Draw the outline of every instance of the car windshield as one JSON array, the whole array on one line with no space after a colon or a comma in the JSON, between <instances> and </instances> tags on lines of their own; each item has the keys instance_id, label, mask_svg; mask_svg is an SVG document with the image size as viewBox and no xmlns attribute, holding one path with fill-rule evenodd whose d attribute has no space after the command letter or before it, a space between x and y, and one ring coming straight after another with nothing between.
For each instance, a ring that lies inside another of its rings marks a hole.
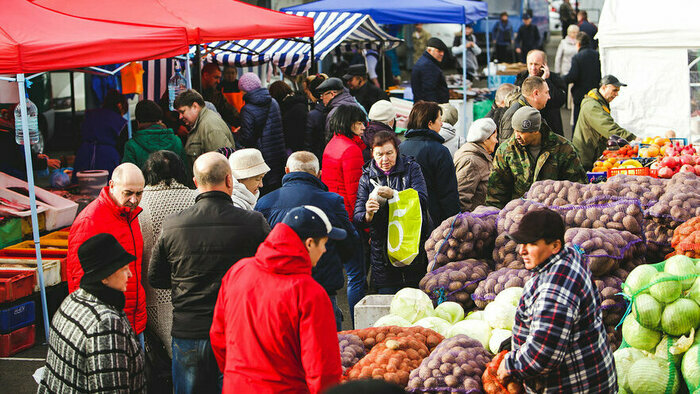
<instances>
[{"instance_id":1,"label":"car windshield","mask_svg":"<svg viewBox=\"0 0 700 394\"><path fill-rule=\"evenodd\" d=\"M506 12L511 15L520 15L520 8L521 0L487 0L488 5L489 13L497 15L505 11Z\"/></svg>"}]
</instances>

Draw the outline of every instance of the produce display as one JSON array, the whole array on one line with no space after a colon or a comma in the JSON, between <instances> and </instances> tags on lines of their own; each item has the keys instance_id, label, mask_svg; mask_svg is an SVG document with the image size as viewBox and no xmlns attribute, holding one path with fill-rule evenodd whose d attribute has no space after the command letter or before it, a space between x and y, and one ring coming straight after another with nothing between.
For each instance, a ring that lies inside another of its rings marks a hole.
<instances>
[{"instance_id":1,"label":"produce display","mask_svg":"<svg viewBox=\"0 0 700 394\"><path fill-rule=\"evenodd\" d=\"M672 184L660 198L658 202L648 209L648 215L653 217L667 219L680 223L687 221L696 216L700 216L700 195L698 192L698 185L693 183L680 183Z\"/></svg>"},{"instance_id":2,"label":"produce display","mask_svg":"<svg viewBox=\"0 0 700 394\"><path fill-rule=\"evenodd\" d=\"M674 230L671 246L675 249L676 254L684 255L693 258L700 258L700 215L685 222Z\"/></svg>"},{"instance_id":3,"label":"produce display","mask_svg":"<svg viewBox=\"0 0 700 394\"><path fill-rule=\"evenodd\" d=\"M609 342L614 350L620 346L622 338L621 331L615 328L624 315L626 308L626 304L624 298L618 294L622 291L621 287L623 280L614 276L610 276L593 280L598 290L601 297L601 306L603 318L603 322L605 326Z\"/></svg>"},{"instance_id":4,"label":"produce display","mask_svg":"<svg viewBox=\"0 0 700 394\"><path fill-rule=\"evenodd\" d=\"M501 268L489 274L486 279L480 282L472 296L474 302L479 309L484 309L490 303L503 291L509 288L522 288L525 284L533 275L533 273L525 269Z\"/></svg>"},{"instance_id":5,"label":"produce display","mask_svg":"<svg viewBox=\"0 0 700 394\"><path fill-rule=\"evenodd\" d=\"M508 238L507 234L503 233L497 237L494 245L493 258L496 270L499 270L504 268L519 269L525 269L524 263L518 252L518 244L514 241Z\"/></svg>"},{"instance_id":6,"label":"produce display","mask_svg":"<svg viewBox=\"0 0 700 394\"><path fill-rule=\"evenodd\" d=\"M612 201L619 199L626 199L639 200L643 207L647 208L657 202L664 193L668 181L647 176L639 176L620 174L608 179L604 184L594 186L600 187L601 193L597 198L588 200L591 203L595 202ZM593 185L584 185L584 187L589 187Z\"/></svg>"},{"instance_id":7,"label":"produce display","mask_svg":"<svg viewBox=\"0 0 700 394\"><path fill-rule=\"evenodd\" d=\"M659 357L651 353L628 347L619 349L613 353L618 380L619 393L623 394L646 393L678 393L681 385L680 375L677 370L677 366L672 363L669 359L670 357Z\"/></svg>"},{"instance_id":8,"label":"produce display","mask_svg":"<svg viewBox=\"0 0 700 394\"><path fill-rule=\"evenodd\" d=\"M569 228L565 234L565 241L568 246L578 246L583 252L583 261L587 263L592 274L596 276L603 276L620 267L624 260L630 260L645 256L646 250L646 246L641 238L626 231L621 231L599 228L595 229L583 228Z\"/></svg>"},{"instance_id":9,"label":"produce display","mask_svg":"<svg viewBox=\"0 0 700 394\"><path fill-rule=\"evenodd\" d=\"M463 261L451 262L446 265L435 270L427 273L419 283L419 287L428 295L435 305L445 301L454 301L460 303L465 310L471 309L474 305L471 296L480 281L486 278L490 270L486 262L471 259Z\"/></svg>"},{"instance_id":10,"label":"produce display","mask_svg":"<svg viewBox=\"0 0 700 394\"><path fill-rule=\"evenodd\" d=\"M540 180L533 183L525 196L525 199L537 202L549 206L562 206L572 204L580 205L599 196L603 195L603 190L600 184L584 184L568 181Z\"/></svg>"},{"instance_id":11,"label":"produce display","mask_svg":"<svg viewBox=\"0 0 700 394\"><path fill-rule=\"evenodd\" d=\"M656 218L648 218L645 223L644 234L646 241L647 251L646 255L647 259L652 262L664 260L665 256L673 251L672 243L672 239L674 232L673 221Z\"/></svg>"},{"instance_id":12,"label":"produce display","mask_svg":"<svg viewBox=\"0 0 700 394\"><path fill-rule=\"evenodd\" d=\"M453 261L460 261L472 258L481 258L486 256L492 248L496 233L495 221L499 210L492 207L479 206L472 212L461 213L445 220L432 232L430 237L425 244L429 264L428 271L432 271Z\"/></svg>"},{"instance_id":13,"label":"produce display","mask_svg":"<svg viewBox=\"0 0 700 394\"><path fill-rule=\"evenodd\" d=\"M427 348L431 351L445 338L433 330L422 327L408 327L386 326L384 327L374 327L362 329L343 331L339 334L350 334L358 336L363 342L366 353L370 353L374 346L390 338L401 337L411 337L426 345Z\"/></svg>"},{"instance_id":14,"label":"produce display","mask_svg":"<svg viewBox=\"0 0 700 394\"><path fill-rule=\"evenodd\" d=\"M684 146L677 144L671 145L669 140L663 147L657 149L660 157L657 162L653 164L651 168L658 171L659 178L670 178L674 175L680 172L684 172L695 175L700 174L700 156L698 156L697 151L691 144ZM648 149L655 149L653 143Z\"/></svg>"},{"instance_id":15,"label":"produce display","mask_svg":"<svg viewBox=\"0 0 700 394\"><path fill-rule=\"evenodd\" d=\"M339 332L338 336L343 372L355 365L359 360L365 356L365 348L362 339L356 335L350 334L340 334Z\"/></svg>"},{"instance_id":16,"label":"produce display","mask_svg":"<svg viewBox=\"0 0 700 394\"><path fill-rule=\"evenodd\" d=\"M486 394L517 394L525 392L524 388L521 383L518 382L511 377L507 377L504 381L499 380L497 376L497 370L507 353L506 349L496 355L487 365L482 378L483 389Z\"/></svg>"},{"instance_id":17,"label":"produce display","mask_svg":"<svg viewBox=\"0 0 700 394\"><path fill-rule=\"evenodd\" d=\"M381 379L404 387L408 384L410 372L418 367L423 359L430 353L425 344L412 336L397 337L387 339L374 346L371 351L349 370L347 372L348 379Z\"/></svg>"},{"instance_id":18,"label":"produce display","mask_svg":"<svg viewBox=\"0 0 700 394\"><path fill-rule=\"evenodd\" d=\"M410 373L408 384L408 391L418 393L434 393L451 392L461 393L480 392L482 388L481 378L491 357L486 349L476 340L464 335L459 335L444 340L428 357L422 360L419 367Z\"/></svg>"}]
</instances>

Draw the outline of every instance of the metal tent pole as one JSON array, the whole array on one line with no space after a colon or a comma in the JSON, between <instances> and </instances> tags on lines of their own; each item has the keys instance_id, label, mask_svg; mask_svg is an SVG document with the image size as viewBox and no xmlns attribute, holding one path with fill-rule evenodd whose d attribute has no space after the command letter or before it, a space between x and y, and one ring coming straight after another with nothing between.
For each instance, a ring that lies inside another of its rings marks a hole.
<instances>
[{"instance_id":1,"label":"metal tent pole","mask_svg":"<svg viewBox=\"0 0 700 394\"><path fill-rule=\"evenodd\" d=\"M489 25L489 21L488 14L485 19L486 19L486 42L487 54L486 52L487 58L486 76L487 78L487 87L491 88L490 87L489 79L490 75L490 48Z\"/></svg>"},{"instance_id":2,"label":"metal tent pole","mask_svg":"<svg viewBox=\"0 0 700 394\"><path fill-rule=\"evenodd\" d=\"M192 89L192 79L191 70L189 62L189 51L185 56L185 65L187 77L186 79L187 87L188 89Z\"/></svg>"},{"instance_id":3,"label":"metal tent pole","mask_svg":"<svg viewBox=\"0 0 700 394\"><path fill-rule=\"evenodd\" d=\"M321 66L316 62L315 55L315 44L314 37L311 37L310 40L311 45L310 52L311 60L310 58L311 64L310 71L311 69L311 74L315 74L319 68L316 66Z\"/></svg>"},{"instance_id":4,"label":"metal tent pole","mask_svg":"<svg viewBox=\"0 0 700 394\"><path fill-rule=\"evenodd\" d=\"M462 52L462 73L463 81L462 85L463 89L463 104L462 127L462 134L466 141L467 131L467 121L466 123L467 112L467 52L468 49L466 45L466 23L462 25L462 45L464 46L464 50Z\"/></svg>"},{"instance_id":5,"label":"metal tent pole","mask_svg":"<svg viewBox=\"0 0 700 394\"><path fill-rule=\"evenodd\" d=\"M41 255L39 232L39 227L34 181L33 167L31 157L31 151L29 133L28 116L26 106L25 77L23 73L17 75L17 80L19 93L21 117L22 121L23 143L27 175L28 191L30 200L32 227L32 233L35 246L35 250L37 262L37 268L41 299L46 343L48 343L50 330L47 305L43 266Z\"/></svg>"}]
</instances>

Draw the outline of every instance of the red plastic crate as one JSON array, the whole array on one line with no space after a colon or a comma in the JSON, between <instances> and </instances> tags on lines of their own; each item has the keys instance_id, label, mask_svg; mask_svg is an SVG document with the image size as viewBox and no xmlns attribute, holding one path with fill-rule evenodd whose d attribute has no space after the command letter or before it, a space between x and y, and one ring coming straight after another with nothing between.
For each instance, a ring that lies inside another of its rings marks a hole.
<instances>
[{"instance_id":1,"label":"red plastic crate","mask_svg":"<svg viewBox=\"0 0 700 394\"><path fill-rule=\"evenodd\" d=\"M35 275L33 272L9 270L0 270L0 303L12 301L32 294L35 281Z\"/></svg>"},{"instance_id":2,"label":"red plastic crate","mask_svg":"<svg viewBox=\"0 0 700 394\"><path fill-rule=\"evenodd\" d=\"M42 249L42 259L60 260L61 268L61 281L63 282L67 281L67 258L64 253L57 253L55 250L51 249L47 251ZM36 256L34 251L29 252L18 249L2 249L0 252L0 259L7 258L17 259L36 260Z\"/></svg>"},{"instance_id":3,"label":"red plastic crate","mask_svg":"<svg viewBox=\"0 0 700 394\"><path fill-rule=\"evenodd\" d=\"M8 334L0 335L0 357L7 357L15 354L19 352L33 347L35 343L35 325L31 325L16 330Z\"/></svg>"},{"instance_id":4,"label":"red plastic crate","mask_svg":"<svg viewBox=\"0 0 700 394\"><path fill-rule=\"evenodd\" d=\"M650 176L650 168L646 167L642 167L640 168L613 168L608 171L607 177L609 178L615 175L622 174L630 175L645 176Z\"/></svg>"}]
</instances>

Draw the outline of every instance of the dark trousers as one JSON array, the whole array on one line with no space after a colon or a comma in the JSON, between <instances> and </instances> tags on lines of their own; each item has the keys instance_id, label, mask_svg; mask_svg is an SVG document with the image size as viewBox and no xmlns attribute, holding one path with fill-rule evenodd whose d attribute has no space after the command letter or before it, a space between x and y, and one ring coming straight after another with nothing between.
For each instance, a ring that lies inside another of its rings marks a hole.
<instances>
[{"instance_id":1,"label":"dark trousers","mask_svg":"<svg viewBox=\"0 0 700 394\"><path fill-rule=\"evenodd\" d=\"M223 375L220 371L211 347L210 339L186 339L172 337L172 351L173 355L172 364L173 388L175 394L214 393L221 393L223 379Z\"/></svg>"},{"instance_id":2,"label":"dark trousers","mask_svg":"<svg viewBox=\"0 0 700 394\"><path fill-rule=\"evenodd\" d=\"M578 103L574 102L573 115L573 121L572 136L573 134L573 130L575 130L575 129L579 114L581 105L581 104L580 100Z\"/></svg>"},{"instance_id":3,"label":"dark trousers","mask_svg":"<svg viewBox=\"0 0 700 394\"><path fill-rule=\"evenodd\" d=\"M496 45L496 54L495 58L501 63L513 63L513 51L510 45Z\"/></svg>"}]
</instances>

